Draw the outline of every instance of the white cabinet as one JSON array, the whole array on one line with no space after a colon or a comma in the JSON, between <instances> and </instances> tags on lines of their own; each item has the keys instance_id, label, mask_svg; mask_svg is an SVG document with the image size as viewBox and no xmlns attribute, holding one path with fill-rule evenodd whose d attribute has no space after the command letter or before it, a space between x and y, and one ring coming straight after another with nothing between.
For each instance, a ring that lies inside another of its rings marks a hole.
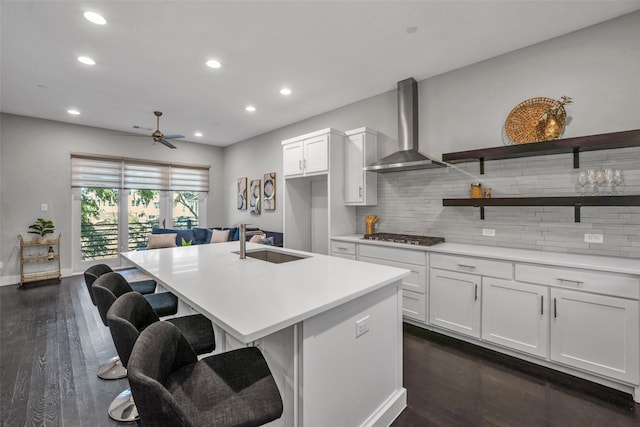
<instances>
[{"instance_id":1,"label":"white cabinet","mask_svg":"<svg viewBox=\"0 0 640 427\"><path fill-rule=\"evenodd\" d=\"M638 301L562 289L551 289L553 318L551 329L551 359L564 364L635 384L639 383L639 371L640 367L639 352Z\"/></svg>"},{"instance_id":2,"label":"white cabinet","mask_svg":"<svg viewBox=\"0 0 640 427\"><path fill-rule=\"evenodd\" d=\"M282 142L283 146L283 173L284 177L301 176L328 172L329 166L329 134L325 134L305 136L303 139L297 138L290 139Z\"/></svg>"},{"instance_id":3,"label":"white cabinet","mask_svg":"<svg viewBox=\"0 0 640 427\"><path fill-rule=\"evenodd\" d=\"M365 127L345 132L347 136L345 143L345 204L354 206L373 205L377 205L377 173L364 171L363 167L377 160L377 132Z\"/></svg>"},{"instance_id":4,"label":"white cabinet","mask_svg":"<svg viewBox=\"0 0 640 427\"><path fill-rule=\"evenodd\" d=\"M483 278L482 289L482 339L500 345L526 353L545 358L548 356L549 329L549 289L545 286L521 283L501 279L489 278Z\"/></svg>"},{"instance_id":5,"label":"white cabinet","mask_svg":"<svg viewBox=\"0 0 640 427\"><path fill-rule=\"evenodd\" d=\"M284 210L283 217L284 247L328 255L330 251L330 236L352 234L356 229L356 215L355 208L344 204L344 132L328 128L282 141L283 153L283 166L284 184L282 205Z\"/></svg>"},{"instance_id":6,"label":"white cabinet","mask_svg":"<svg viewBox=\"0 0 640 427\"><path fill-rule=\"evenodd\" d=\"M429 291L429 322L434 325L476 338L480 338L481 289L481 277L476 275L449 271L432 268L430 272Z\"/></svg>"},{"instance_id":7,"label":"white cabinet","mask_svg":"<svg viewBox=\"0 0 640 427\"><path fill-rule=\"evenodd\" d=\"M337 257L353 260L357 260L356 253L356 244L354 243L338 241L331 241L331 255Z\"/></svg>"},{"instance_id":8,"label":"white cabinet","mask_svg":"<svg viewBox=\"0 0 640 427\"><path fill-rule=\"evenodd\" d=\"M423 323L427 321L426 304L427 272L426 261L426 253L422 251L363 244L360 244L358 251L358 260L368 262L400 268L404 268L410 270L410 275L403 279L403 316Z\"/></svg>"}]
</instances>

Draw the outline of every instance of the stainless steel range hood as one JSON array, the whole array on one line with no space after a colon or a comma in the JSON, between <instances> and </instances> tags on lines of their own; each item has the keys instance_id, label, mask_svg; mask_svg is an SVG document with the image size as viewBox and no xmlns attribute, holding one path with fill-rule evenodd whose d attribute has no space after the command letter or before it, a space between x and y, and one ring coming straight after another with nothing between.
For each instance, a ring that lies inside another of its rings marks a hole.
<instances>
[{"instance_id":1,"label":"stainless steel range hood","mask_svg":"<svg viewBox=\"0 0 640 427\"><path fill-rule=\"evenodd\" d=\"M418 93L417 82L412 78L408 78L397 83L398 105L398 136L399 150L392 154L364 167L364 171L372 171L380 173L446 167L446 164L434 159L419 151L418 130Z\"/></svg>"}]
</instances>

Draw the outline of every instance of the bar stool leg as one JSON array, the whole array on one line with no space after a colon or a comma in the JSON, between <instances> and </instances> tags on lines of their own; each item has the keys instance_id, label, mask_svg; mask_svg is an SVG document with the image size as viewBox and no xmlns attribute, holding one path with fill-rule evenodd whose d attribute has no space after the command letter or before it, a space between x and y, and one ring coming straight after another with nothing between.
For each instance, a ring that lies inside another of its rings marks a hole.
<instances>
[{"instance_id":1,"label":"bar stool leg","mask_svg":"<svg viewBox=\"0 0 640 427\"><path fill-rule=\"evenodd\" d=\"M105 363L100 366L97 371L97 376L102 379L108 380L112 380L125 378L127 374L127 370L122 364L118 356L115 356Z\"/></svg>"},{"instance_id":2,"label":"bar stool leg","mask_svg":"<svg viewBox=\"0 0 640 427\"><path fill-rule=\"evenodd\" d=\"M112 402L109 407L108 412L109 416L114 420L120 422L133 422L139 419L138 412L130 388L128 388L120 393Z\"/></svg>"}]
</instances>

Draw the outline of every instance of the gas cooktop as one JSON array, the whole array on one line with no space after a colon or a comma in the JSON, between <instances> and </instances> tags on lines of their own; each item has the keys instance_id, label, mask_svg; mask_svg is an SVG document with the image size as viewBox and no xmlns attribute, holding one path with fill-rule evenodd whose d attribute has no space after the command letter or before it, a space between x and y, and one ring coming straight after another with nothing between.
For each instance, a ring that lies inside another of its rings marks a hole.
<instances>
[{"instance_id":1,"label":"gas cooktop","mask_svg":"<svg viewBox=\"0 0 640 427\"><path fill-rule=\"evenodd\" d=\"M445 241L445 239L440 237L421 236L413 235L389 233L375 233L371 234L365 234L363 239L368 240L384 241L388 242L401 243L413 245L427 246L431 246Z\"/></svg>"}]
</instances>

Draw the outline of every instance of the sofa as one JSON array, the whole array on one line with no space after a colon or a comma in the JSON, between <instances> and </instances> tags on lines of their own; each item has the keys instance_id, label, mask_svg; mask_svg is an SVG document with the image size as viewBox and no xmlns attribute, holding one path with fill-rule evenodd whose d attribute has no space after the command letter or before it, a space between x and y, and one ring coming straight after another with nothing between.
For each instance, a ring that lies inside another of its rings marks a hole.
<instances>
[{"instance_id":1,"label":"sofa","mask_svg":"<svg viewBox=\"0 0 640 427\"><path fill-rule=\"evenodd\" d=\"M175 243L176 246L196 245L214 243L226 241L238 241L240 236L240 231L238 227L224 227L202 228L196 227L189 229L178 229L162 228L154 226L151 233L152 235L167 234L176 234ZM255 239L252 233L246 236L247 242L253 238L255 242L270 245L283 247L283 233L261 230L258 228L251 228L247 227L247 232L253 232L259 231L267 237L263 239Z\"/></svg>"}]
</instances>

